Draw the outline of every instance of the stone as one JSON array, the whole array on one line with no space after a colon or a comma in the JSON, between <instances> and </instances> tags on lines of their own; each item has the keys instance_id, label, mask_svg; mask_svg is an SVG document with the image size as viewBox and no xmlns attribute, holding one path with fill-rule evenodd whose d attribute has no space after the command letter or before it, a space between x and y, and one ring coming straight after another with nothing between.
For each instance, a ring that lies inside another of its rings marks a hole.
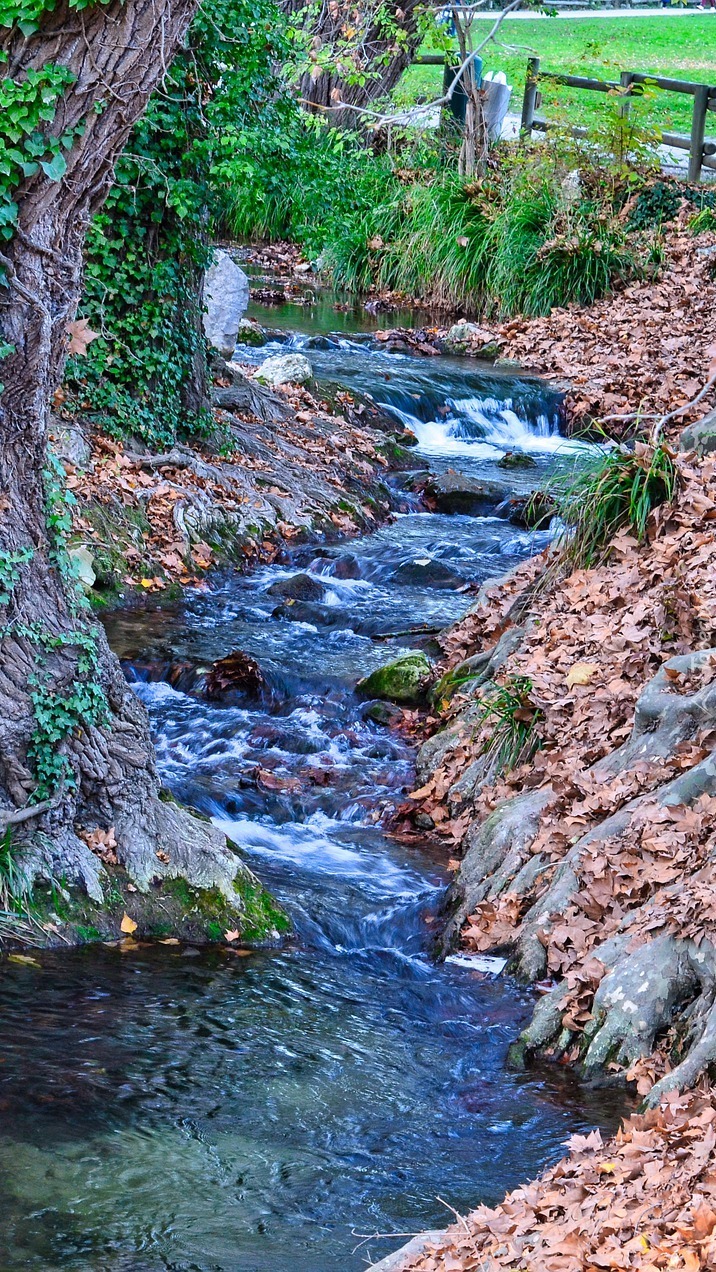
<instances>
[{"instance_id":1,"label":"stone","mask_svg":"<svg viewBox=\"0 0 716 1272\"><path fill-rule=\"evenodd\" d=\"M205 311L203 317L204 332L209 343L228 359L232 356L235 348L240 322L249 304L249 282L247 276L226 251L216 249L212 263L204 276L204 299Z\"/></svg>"},{"instance_id":2,"label":"stone","mask_svg":"<svg viewBox=\"0 0 716 1272\"><path fill-rule=\"evenodd\" d=\"M244 317L239 323L237 335L237 343L247 346L254 347L263 347L268 341L268 337L266 332L259 323Z\"/></svg>"},{"instance_id":3,"label":"stone","mask_svg":"<svg viewBox=\"0 0 716 1272\"><path fill-rule=\"evenodd\" d=\"M336 558L332 568L332 573L333 577L339 580L353 580L361 578L361 571L360 564L356 556L350 553L345 553Z\"/></svg>"},{"instance_id":4,"label":"stone","mask_svg":"<svg viewBox=\"0 0 716 1272\"><path fill-rule=\"evenodd\" d=\"M81 468L86 467L91 457L91 449L81 429L76 423L62 420L55 416L50 415L48 437L51 450L62 460Z\"/></svg>"},{"instance_id":5,"label":"stone","mask_svg":"<svg viewBox=\"0 0 716 1272\"><path fill-rule=\"evenodd\" d=\"M523 469L532 469L537 467L537 463L533 456L523 452L515 451L507 451L497 463L497 467L508 470Z\"/></svg>"},{"instance_id":6,"label":"stone","mask_svg":"<svg viewBox=\"0 0 716 1272\"><path fill-rule=\"evenodd\" d=\"M462 587L466 582L465 578L452 567L440 560L430 557L423 557L402 563L391 575L391 581L402 585L426 587L444 590L456 590Z\"/></svg>"},{"instance_id":7,"label":"stone","mask_svg":"<svg viewBox=\"0 0 716 1272\"><path fill-rule=\"evenodd\" d=\"M273 387L277 387L285 384L308 384L313 378L313 369L311 363L304 355L297 353L278 355L267 358L257 370L254 377L259 382Z\"/></svg>"},{"instance_id":8,"label":"stone","mask_svg":"<svg viewBox=\"0 0 716 1272\"><path fill-rule=\"evenodd\" d=\"M85 546L69 549L68 555L72 564L75 577L87 588L92 588L96 581L96 574L94 568L94 557Z\"/></svg>"},{"instance_id":9,"label":"stone","mask_svg":"<svg viewBox=\"0 0 716 1272\"><path fill-rule=\"evenodd\" d=\"M272 611L272 617L278 620L284 620L305 623L315 627L343 627L348 626L350 621L338 607L321 605L317 603L286 598L283 602Z\"/></svg>"},{"instance_id":10,"label":"stone","mask_svg":"<svg viewBox=\"0 0 716 1272\"><path fill-rule=\"evenodd\" d=\"M512 524L525 529L546 529L554 517L559 514L559 507L557 502L549 492L537 490L531 493L513 496L507 499L497 507L496 512Z\"/></svg>"},{"instance_id":11,"label":"stone","mask_svg":"<svg viewBox=\"0 0 716 1272\"><path fill-rule=\"evenodd\" d=\"M431 665L426 655L420 651L411 651L400 656L390 663L376 670L358 682L356 689L360 696L367 698L385 699L392 702L411 705L417 705L425 700L426 686L432 673Z\"/></svg>"},{"instance_id":12,"label":"stone","mask_svg":"<svg viewBox=\"0 0 716 1272\"><path fill-rule=\"evenodd\" d=\"M475 323L466 321L460 321L451 327L445 338L444 344L447 352L460 353L469 352L476 356L494 359L499 355L499 342L493 333Z\"/></svg>"},{"instance_id":13,"label":"stone","mask_svg":"<svg viewBox=\"0 0 716 1272\"><path fill-rule=\"evenodd\" d=\"M716 451L716 410L712 410L700 420L687 426L680 435L678 448L682 451L695 451L700 455L706 455Z\"/></svg>"},{"instance_id":14,"label":"stone","mask_svg":"<svg viewBox=\"0 0 716 1272\"><path fill-rule=\"evenodd\" d=\"M269 595L300 601L312 602L322 600L325 592L324 586L309 573L300 573L290 577L277 580L268 587L267 591Z\"/></svg>"},{"instance_id":15,"label":"stone","mask_svg":"<svg viewBox=\"0 0 716 1272\"><path fill-rule=\"evenodd\" d=\"M480 515L491 511L505 498L505 486L499 483L487 481L460 473L451 468L444 472L431 477L425 486L425 494L434 501L437 511L447 514Z\"/></svg>"}]
</instances>

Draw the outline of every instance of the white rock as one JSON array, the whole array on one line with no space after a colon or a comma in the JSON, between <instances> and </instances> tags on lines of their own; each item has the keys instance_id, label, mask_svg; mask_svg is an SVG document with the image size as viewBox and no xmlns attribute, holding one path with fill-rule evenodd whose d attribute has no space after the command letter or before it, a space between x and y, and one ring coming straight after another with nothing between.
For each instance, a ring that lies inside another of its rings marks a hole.
<instances>
[{"instance_id":1,"label":"white rock","mask_svg":"<svg viewBox=\"0 0 716 1272\"><path fill-rule=\"evenodd\" d=\"M205 311L203 317L204 332L209 342L227 359L233 355L240 322L249 304L249 282L245 273L232 259L226 251L216 249L212 264L206 272L204 280L204 299Z\"/></svg>"},{"instance_id":2,"label":"white rock","mask_svg":"<svg viewBox=\"0 0 716 1272\"><path fill-rule=\"evenodd\" d=\"M74 568L75 575L85 587L91 588L94 584L96 580L96 575L93 567L94 563L94 558L87 548L83 547L77 547L69 550L68 554Z\"/></svg>"},{"instance_id":3,"label":"white rock","mask_svg":"<svg viewBox=\"0 0 716 1272\"><path fill-rule=\"evenodd\" d=\"M313 377L313 368L308 359L302 354L294 353L283 355L279 355L267 358L257 370L254 377L261 383L274 387L290 383L299 384L307 384Z\"/></svg>"}]
</instances>

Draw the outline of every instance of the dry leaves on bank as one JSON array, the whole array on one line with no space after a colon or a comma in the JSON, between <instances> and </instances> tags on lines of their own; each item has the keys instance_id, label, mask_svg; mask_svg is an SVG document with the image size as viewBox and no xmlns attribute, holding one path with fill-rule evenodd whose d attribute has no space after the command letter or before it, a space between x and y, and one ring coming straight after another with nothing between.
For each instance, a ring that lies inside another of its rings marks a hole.
<instances>
[{"instance_id":1,"label":"dry leaves on bank","mask_svg":"<svg viewBox=\"0 0 716 1272\"><path fill-rule=\"evenodd\" d=\"M444 1239L428 1245L423 1255L405 1262L400 1272L555 1272L601 1272L612 1269L639 1272L698 1272L716 1267L716 1109L711 1091L705 1087L686 1096L669 1096L659 1109L629 1118L613 1139L603 1144L599 1131L570 1137L569 1155L535 1181L511 1192L497 1208L480 1207L446 1233Z\"/></svg>"}]
</instances>

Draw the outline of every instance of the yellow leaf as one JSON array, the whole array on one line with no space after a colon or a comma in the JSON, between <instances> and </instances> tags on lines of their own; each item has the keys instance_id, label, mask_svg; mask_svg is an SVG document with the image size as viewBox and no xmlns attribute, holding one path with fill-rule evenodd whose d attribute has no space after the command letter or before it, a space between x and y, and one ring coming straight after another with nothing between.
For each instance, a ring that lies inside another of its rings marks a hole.
<instances>
[{"instance_id":1,"label":"yellow leaf","mask_svg":"<svg viewBox=\"0 0 716 1272\"><path fill-rule=\"evenodd\" d=\"M588 685L599 669L599 665L588 663L575 663L570 669L565 680L569 689L575 685Z\"/></svg>"},{"instance_id":2,"label":"yellow leaf","mask_svg":"<svg viewBox=\"0 0 716 1272\"><path fill-rule=\"evenodd\" d=\"M180 940L177 938L166 938L159 941L159 943L166 945L176 946L180 945Z\"/></svg>"},{"instance_id":3,"label":"yellow leaf","mask_svg":"<svg viewBox=\"0 0 716 1272\"><path fill-rule=\"evenodd\" d=\"M32 957L20 954L9 954L9 961L20 964L28 965L36 967L41 967L40 963Z\"/></svg>"},{"instance_id":4,"label":"yellow leaf","mask_svg":"<svg viewBox=\"0 0 716 1272\"><path fill-rule=\"evenodd\" d=\"M120 930L124 933L131 935L137 930L137 923L129 916L125 912L120 925Z\"/></svg>"},{"instance_id":5,"label":"yellow leaf","mask_svg":"<svg viewBox=\"0 0 716 1272\"><path fill-rule=\"evenodd\" d=\"M145 588L148 589L152 587L154 583L153 579L147 578L142 578L140 581L140 585Z\"/></svg>"},{"instance_id":6,"label":"yellow leaf","mask_svg":"<svg viewBox=\"0 0 716 1272\"><path fill-rule=\"evenodd\" d=\"M240 931L238 930L225 931L224 936L227 942L232 942L238 940L240 936Z\"/></svg>"},{"instance_id":7,"label":"yellow leaf","mask_svg":"<svg viewBox=\"0 0 716 1272\"><path fill-rule=\"evenodd\" d=\"M601 1162L598 1168L600 1173L607 1174L613 1174L616 1168L616 1163L612 1162Z\"/></svg>"}]
</instances>

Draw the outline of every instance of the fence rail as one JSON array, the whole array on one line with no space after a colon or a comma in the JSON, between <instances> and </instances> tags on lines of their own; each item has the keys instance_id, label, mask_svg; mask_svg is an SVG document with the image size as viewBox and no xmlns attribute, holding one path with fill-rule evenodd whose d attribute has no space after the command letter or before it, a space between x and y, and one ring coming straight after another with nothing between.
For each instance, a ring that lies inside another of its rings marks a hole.
<instances>
[{"instance_id":1,"label":"fence rail","mask_svg":"<svg viewBox=\"0 0 716 1272\"><path fill-rule=\"evenodd\" d=\"M573 88L606 93L617 92L622 94L621 110L628 113L631 96L635 96L634 87L649 84L666 91L690 95L694 98L690 136L668 133L662 134L662 142L668 146L689 151L688 178L692 181L700 181L703 166L716 171L716 143L706 140L706 119L709 111L716 111L716 86L627 71L621 73L619 81L608 81L540 70L540 58L532 57L528 61L521 121L521 134L530 137L533 130L545 132L558 125L535 115L540 104L539 81L547 81ZM587 129L571 128L572 136L587 136Z\"/></svg>"}]
</instances>

